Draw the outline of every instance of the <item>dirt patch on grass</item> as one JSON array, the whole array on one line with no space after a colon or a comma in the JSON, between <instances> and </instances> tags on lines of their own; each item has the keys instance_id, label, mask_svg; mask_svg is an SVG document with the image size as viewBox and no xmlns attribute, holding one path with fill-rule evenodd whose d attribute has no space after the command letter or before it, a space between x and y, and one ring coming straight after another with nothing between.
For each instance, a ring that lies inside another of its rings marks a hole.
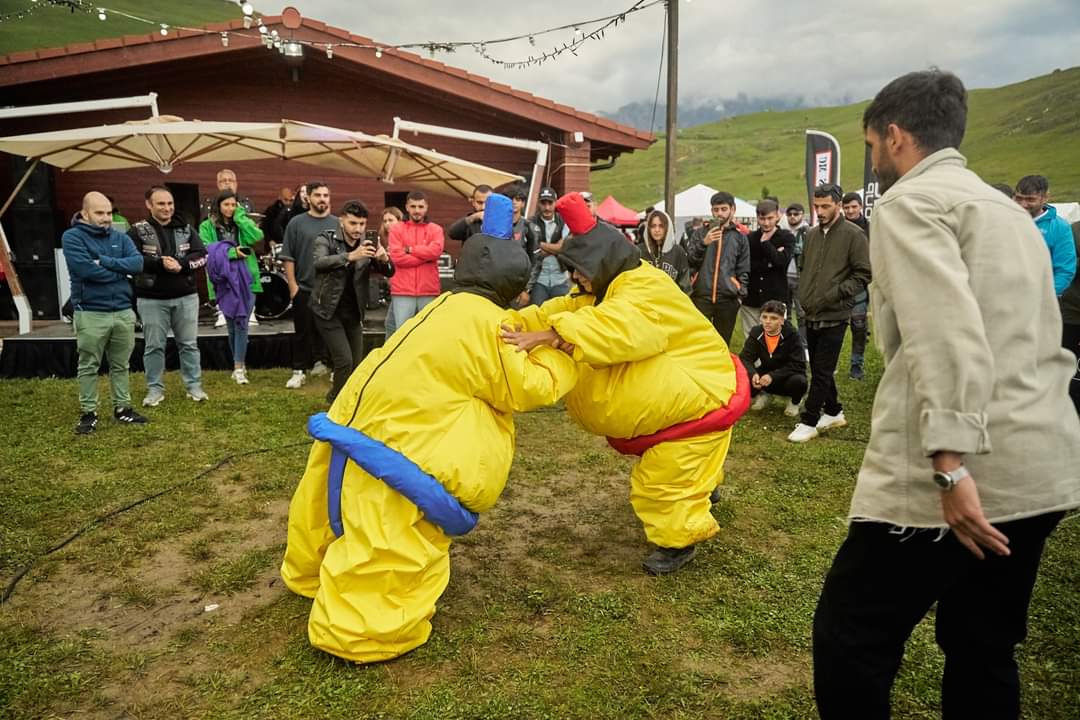
<instances>
[{"instance_id":1,"label":"dirt patch on grass","mask_svg":"<svg viewBox=\"0 0 1080 720\"><path fill-rule=\"evenodd\" d=\"M680 657L679 664L681 669L709 679L729 698L742 702L751 702L777 696L790 688L808 686L811 681L811 662L809 657L793 658L780 658L773 656L759 658L740 656L727 653L718 656L692 653Z\"/></svg>"}]
</instances>

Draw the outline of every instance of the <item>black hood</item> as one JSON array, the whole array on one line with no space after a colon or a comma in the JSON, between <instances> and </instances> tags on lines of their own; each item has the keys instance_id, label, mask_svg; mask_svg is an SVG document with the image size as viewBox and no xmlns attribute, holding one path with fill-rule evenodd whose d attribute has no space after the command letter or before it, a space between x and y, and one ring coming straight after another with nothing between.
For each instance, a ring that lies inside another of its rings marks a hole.
<instances>
[{"instance_id":1,"label":"black hood","mask_svg":"<svg viewBox=\"0 0 1080 720\"><path fill-rule=\"evenodd\" d=\"M637 268L641 262L640 250L633 245L615 228L603 222L597 222L594 228L581 235L574 235L567 239L563 249L558 256L561 262L568 268L576 270L590 280L597 303L602 301L609 285L620 273Z\"/></svg>"},{"instance_id":2,"label":"black hood","mask_svg":"<svg viewBox=\"0 0 1080 720\"><path fill-rule=\"evenodd\" d=\"M454 292L466 292L481 296L504 308L508 308L515 299L526 289L531 269L531 264L527 253L518 243L478 233L467 240L455 269L454 278L456 285Z\"/></svg>"}]
</instances>

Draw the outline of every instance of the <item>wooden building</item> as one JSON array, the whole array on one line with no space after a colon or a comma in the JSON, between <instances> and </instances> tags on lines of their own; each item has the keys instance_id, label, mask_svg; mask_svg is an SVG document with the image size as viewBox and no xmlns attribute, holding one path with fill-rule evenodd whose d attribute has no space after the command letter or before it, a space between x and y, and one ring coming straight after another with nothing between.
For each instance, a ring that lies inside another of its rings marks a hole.
<instances>
[{"instance_id":1,"label":"wooden building","mask_svg":"<svg viewBox=\"0 0 1080 720\"><path fill-rule=\"evenodd\" d=\"M285 28L280 17L263 17L264 23L284 38L305 42L303 61L291 66L280 52L264 47L255 29L245 30L240 20L206 27L207 32L177 31L111 39L0 56L0 93L6 106L20 106L132 96L157 92L160 113L191 119L231 121L274 121L286 118L379 134L391 134L395 118L550 143L546 182L560 192L589 189L590 167L652 144L651 135L406 51L344 47L340 43L374 45L373 41L307 18L294 31ZM59 236L89 189L101 190L114 198L118 209L133 221L144 216L143 192L151 183L170 185L182 210L216 192L216 165L185 164L166 176L153 169L100 172L59 172L46 170L30 184L3 220L22 267L31 253L45 264L43 250L59 244ZM249 196L258 210L272 203L280 188L316 179L329 183L335 208L345 199L359 198L376 211L384 205L399 204L409 188L368 179L320 172L318 168L279 161L235 162L241 195ZM402 138L438 151L529 177L534 157L527 151L430 136ZM140 119L140 112L128 110L0 120L0 137ZM469 209L462 197L433 196L430 218L447 224ZM24 167L16 158L0 155L0 190L6 198Z\"/></svg>"}]
</instances>

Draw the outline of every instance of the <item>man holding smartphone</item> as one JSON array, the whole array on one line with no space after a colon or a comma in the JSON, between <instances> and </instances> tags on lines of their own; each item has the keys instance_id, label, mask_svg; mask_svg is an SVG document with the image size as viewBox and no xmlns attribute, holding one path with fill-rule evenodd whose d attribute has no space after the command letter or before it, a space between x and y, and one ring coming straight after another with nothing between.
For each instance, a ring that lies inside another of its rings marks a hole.
<instances>
[{"instance_id":1,"label":"man holding smartphone","mask_svg":"<svg viewBox=\"0 0 1080 720\"><path fill-rule=\"evenodd\" d=\"M367 231L368 209L357 199L345 203L339 215L340 223L337 231L324 231L313 239L313 270L315 276L310 304L315 326L328 348L333 368L333 382L326 399L331 404L363 357L363 323L369 275L373 269L388 277L394 275L394 267L385 249L379 244L377 231Z\"/></svg>"}]
</instances>

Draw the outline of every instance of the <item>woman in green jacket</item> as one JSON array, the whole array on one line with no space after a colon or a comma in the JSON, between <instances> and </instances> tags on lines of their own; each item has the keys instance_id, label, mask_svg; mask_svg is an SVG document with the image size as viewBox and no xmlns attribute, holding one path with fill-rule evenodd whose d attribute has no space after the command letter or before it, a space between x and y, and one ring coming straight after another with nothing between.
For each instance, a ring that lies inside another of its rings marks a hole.
<instances>
[{"instance_id":1,"label":"woman in green jacket","mask_svg":"<svg viewBox=\"0 0 1080 720\"><path fill-rule=\"evenodd\" d=\"M229 203L227 209L221 207L225 199L237 197L228 189L216 197L210 216L199 225L200 238L207 249L227 235L235 239L237 245L250 249L246 261L252 278L251 291L257 294L262 292L259 262L253 247L264 238L263 232L249 216L242 205ZM207 281L209 301L214 302L216 298L214 288L208 277ZM225 323L224 315L220 311L214 327L223 327ZM253 310L248 325L258 325Z\"/></svg>"}]
</instances>

